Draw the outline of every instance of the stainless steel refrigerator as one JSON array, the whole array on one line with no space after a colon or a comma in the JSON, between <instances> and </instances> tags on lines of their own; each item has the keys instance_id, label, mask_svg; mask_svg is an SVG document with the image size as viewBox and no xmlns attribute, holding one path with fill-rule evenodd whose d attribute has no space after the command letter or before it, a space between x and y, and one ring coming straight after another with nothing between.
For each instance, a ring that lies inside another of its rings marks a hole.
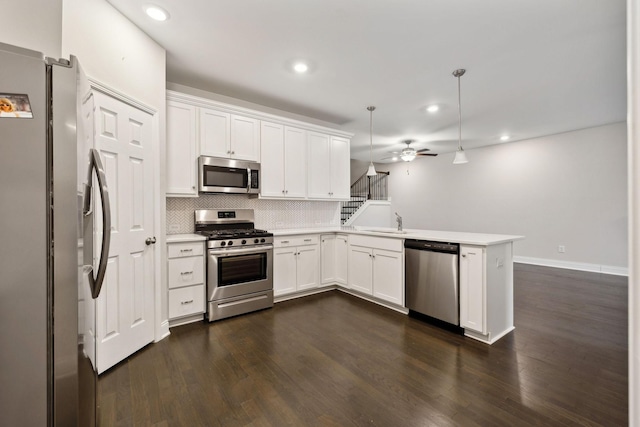
<instances>
[{"instance_id":1,"label":"stainless steel refrigerator","mask_svg":"<svg viewBox=\"0 0 640 427\"><path fill-rule=\"evenodd\" d=\"M97 384L95 338L95 301L105 275L110 237L109 203L105 177L98 152L93 148L93 101L89 85L76 59L56 60L46 58L40 53L0 43L0 426L91 426L97 423Z\"/></svg>"}]
</instances>

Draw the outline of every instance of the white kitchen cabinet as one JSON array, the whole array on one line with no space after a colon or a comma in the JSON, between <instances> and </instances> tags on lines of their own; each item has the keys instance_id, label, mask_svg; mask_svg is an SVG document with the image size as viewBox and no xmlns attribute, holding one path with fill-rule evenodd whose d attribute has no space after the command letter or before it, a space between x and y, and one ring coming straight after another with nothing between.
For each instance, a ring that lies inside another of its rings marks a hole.
<instances>
[{"instance_id":1,"label":"white kitchen cabinet","mask_svg":"<svg viewBox=\"0 0 640 427\"><path fill-rule=\"evenodd\" d=\"M350 143L348 139L316 132L307 132L308 150L308 198L316 199L348 200L350 196L350 160L349 147Z\"/></svg>"},{"instance_id":2,"label":"white kitchen cabinet","mask_svg":"<svg viewBox=\"0 0 640 427\"><path fill-rule=\"evenodd\" d=\"M402 240L398 239L379 238L360 235L352 235L349 246L348 269L349 288L400 306L404 306L404 264Z\"/></svg>"},{"instance_id":3,"label":"white kitchen cabinet","mask_svg":"<svg viewBox=\"0 0 640 427\"><path fill-rule=\"evenodd\" d=\"M460 326L465 329L465 335L490 344L514 329L513 320L513 281L512 242L487 246L460 245Z\"/></svg>"},{"instance_id":4,"label":"white kitchen cabinet","mask_svg":"<svg viewBox=\"0 0 640 427\"><path fill-rule=\"evenodd\" d=\"M199 127L200 154L210 156L259 162L260 158L260 121L256 119L207 108L199 108L199 116L200 120Z\"/></svg>"},{"instance_id":5,"label":"white kitchen cabinet","mask_svg":"<svg viewBox=\"0 0 640 427\"><path fill-rule=\"evenodd\" d=\"M320 247L318 235L302 235L300 236L294 236L278 238L274 238L274 296L276 297L296 292L317 288L320 282Z\"/></svg>"},{"instance_id":6,"label":"white kitchen cabinet","mask_svg":"<svg viewBox=\"0 0 640 427\"><path fill-rule=\"evenodd\" d=\"M335 257L336 261L335 266L335 280L338 284L348 286L348 236L343 234L337 234L335 244Z\"/></svg>"},{"instance_id":7,"label":"white kitchen cabinet","mask_svg":"<svg viewBox=\"0 0 640 427\"><path fill-rule=\"evenodd\" d=\"M196 107L179 102L168 100L167 104L166 173L166 195L173 197L197 197L197 159L198 155L196 125Z\"/></svg>"},{"instance_id":8,"label":"white kitchen cabinet","mask_svg":"<svg viewBox=\"0 0 640 427\"><path fill-rule=\"evenodd\" d=\"M321 284L326 285L337 284L347 286L348 252L348 240L346 235L340 234L326 234L321 236Z\"/></svg>"},{"instance_id":9,"label":"white kitchen cabinet","mask_svg":"<svg viewBox=\"0 0 640 427\"><path fill-rule=\"evenodd\" d=\"M296 128L263 121L261 125L261 198L306 198L306 131Z\"/></svg>"},{"instance_id":10,"label":"white kitchen cabinet","mask_svg":"<svg viewBox=\"0 0 640 427\"><path fill-rule=\"evenodd\" d=\"M204 246L204 241L181 241L167 243L167 273L169 293L168 301L169 321L170 326L175 326L195 321L202 320L206 305Z\"/></svg>"}]
</instances>

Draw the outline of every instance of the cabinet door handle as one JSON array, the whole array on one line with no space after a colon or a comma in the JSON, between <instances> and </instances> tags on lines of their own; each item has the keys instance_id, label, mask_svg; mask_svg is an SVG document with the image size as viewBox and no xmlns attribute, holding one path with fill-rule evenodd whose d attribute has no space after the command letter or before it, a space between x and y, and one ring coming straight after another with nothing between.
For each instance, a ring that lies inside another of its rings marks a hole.
<instances>
[{"instance_id":1,"label":"cabinet door handle","mask_svg":"<svg viewBox=\"0 0 640 427\"><path fill-rule=\"evenodd\" d=\"M182 275L180 276L189 275L193 275L193 271L185 271L187 272L183 272L179 273Z\"/></svg>"},{"instance_id":2,"label":"cabinet door handle","mask_svg":"<svg viewBox=\"0 0 640 427\"><path fill-rule=\"evenodd\" d=\"M227 154L231 154L231 151L229 150L228 149Z\"/></svg>"},{"instance_id":3,"label":"cabinet door handle","mask_svg":"<svg viewBox=\"0 0 640 427\"><path fill-rule=\"evenodd\" d=\"M235 153L235 151L231 151L231 154L234 155Z\"/></svg>"},{"instance_id":4,"label":"cabinet door handle","mask_svg":"<svg viewBox=\"0 0 640 427\"><path fill-rule=\"evenodd\" d=\"M461 254L462 257L466 257L466 254Z\"/></svg>"},{"instance_id":5,"label":"cabinet door handle","mask_svg":"<svg viewBox=\"0 0 640 427\"><path fill-rule=\"evenodd\" d=\"M192 299L187 301L183 301L182 300L181 305L184 305L189 304L194 302L194 300Z\"/></svg>"}]
</instances>

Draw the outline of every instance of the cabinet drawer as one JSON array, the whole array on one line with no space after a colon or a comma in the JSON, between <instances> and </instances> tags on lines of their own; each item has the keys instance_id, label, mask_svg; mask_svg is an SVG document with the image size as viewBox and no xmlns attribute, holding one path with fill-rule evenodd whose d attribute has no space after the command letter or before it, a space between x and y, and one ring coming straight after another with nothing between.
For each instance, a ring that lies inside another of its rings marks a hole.
<instances>
[{"instance_id":1,"label":"cabinet drawer","mask_svg":"<svg viewBox=\"0 0 640 427\"><path fill-rule=\"evenodd\" d=\"M195 257L177 258L168 260L168 285L169 289L205 283L204 282L204 258L201 256L193 256Z\"/></svg>"},{"instance_id":2,"label":"cabinet drawer","mask_svg":"<svg viewBox=\"0 0 640 427\"><path fill-rule=\"evenodd\" d=\"M168 245L168 258L190 257L191 256L202 255L204 252L204 242L186 242L184 243L172 243Z\"/></svg>"},{"instance_id":3,"label":"cabinet drawer","mask_svg":"<svg viewBox=\"0 0 640 427\"><path fill-rule=\"evenodd\" d=\"M283 247L298 246L318 244L319 242L319 235L297 235L299 236L282 237L274 239L274 248Z\"/></svg>"},{"instance_id":4,"label":"cabinet drawer","mask_svg":"<svg viewBox=\"0 0 640 427\"><path fill-rule=\"evenodd\" d=\"M404 240L397 238L382 238L363 235L354 235L349 236L349 241L350 245L366 247L376 249L380 249L398 252L402 252L404 244Z\"/></svg>"},{"instance_id":5,"label":"cabinet drawer","mask_svg":"<svg viewBox=\"0 0 640 427\"><path fill-rule=\"evenodd\" d=\"M180 317L187 316L199 313L204 313L205 309L205 284L193 286L169 290L169 318L172 319Z\"/></svg>"}]
</instances>

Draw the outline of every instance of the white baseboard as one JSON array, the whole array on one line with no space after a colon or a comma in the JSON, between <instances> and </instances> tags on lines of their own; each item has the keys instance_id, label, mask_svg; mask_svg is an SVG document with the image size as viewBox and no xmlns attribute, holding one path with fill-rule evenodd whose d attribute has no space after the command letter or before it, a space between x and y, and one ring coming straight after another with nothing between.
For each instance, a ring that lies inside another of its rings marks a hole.
<instances>
[{"instance_id":1,"label":"white baseboard","mask_svg":"<svg viewBox=\"0 0 640 427\"><path fill-rule=\"evenodd\" d=\"M583 263L536 258L530 257L514 256L512 261L519 263L537 265L583 271L622 276L628 276L628 268L626 267L611 266L595 264Z\"/></svg>"}]
</instances>

